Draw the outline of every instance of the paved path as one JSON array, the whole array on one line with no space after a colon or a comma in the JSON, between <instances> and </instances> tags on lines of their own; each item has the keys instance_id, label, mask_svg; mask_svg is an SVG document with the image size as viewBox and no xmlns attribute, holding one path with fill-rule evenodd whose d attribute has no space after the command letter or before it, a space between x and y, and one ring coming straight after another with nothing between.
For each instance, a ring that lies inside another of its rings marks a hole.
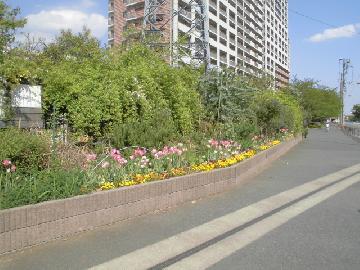
<instances>
[{"instance_id":1,"label":"paved path","mask_svg":"<svg viewBox=\"0 0 360 270\"><path fill-rule=\"evenodd\" d=\"M351 269L358 270L360 265L360 145L344 135L339 131L333 128L329 133L324 130L312 130L308 138L262 174L237 189L199 201L186 204L166 212L162 212L106 227L74 237L66 241L56 241L18 253L0 257L0 269L187 269L317 269Z\"/></svg>"}]
</instances>

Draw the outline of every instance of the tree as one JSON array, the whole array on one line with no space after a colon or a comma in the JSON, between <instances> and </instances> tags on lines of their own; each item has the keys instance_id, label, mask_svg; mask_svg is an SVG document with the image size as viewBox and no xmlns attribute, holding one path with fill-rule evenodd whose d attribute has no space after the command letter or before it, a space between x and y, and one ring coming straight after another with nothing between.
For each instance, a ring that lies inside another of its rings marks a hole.
<instances>
[{"instance_id":1,"label":"tree","mask_svg":"<svg viewBox=\"0 0 360 270\"><path fill-rule=\"evenodd\" d=\"M353 121L360 121L360 104L355 104L357 105L354 105L352 109Z\"/></svg>"},{"instance_id":2,"label":"tree","mask_svg":"<svg viewBox=\"0 0 360 270\"><path fill-rule=\"evenodd\" d=\"M44 57L49 60L51 65L58 63L65 60L69 60L84 61L88 60L92 58L96 58L100 56L102 51L99 40L92 36L91 32L88 28L84 27L82 31L78 34L74 34L71 30L61 30L59 35L56 37L55 41L47 45L44 50Z\"/></svg>"},{"instance_id":3,"label":"tree","mask_svg":"<svg viewBox=\"0 0 360 270\"><path fill-rule=\"evenodd\" d=\"M3 113L3 119L10 120L12 116L11 99L11 92L13 84L12 84L18 77L12 70L20 68L17 64L21 64L21 62L16 62L14 63L9 55L10 48L13 43L15 39L15 34L17 29L23 27L27 21L24 19L19 19L18 16L21 11L17 8L13 9L7 5L4 1L0 1L0 84L0 96L2 96L1 108Z\"/></svg>"},{"instance_id":4,"label":"tree","mask_svg":"<svg viewBox=\"0 0 360 270\"><path fill-rule=\"evenodd\" d=\"M18 8L13 9L7 5L4 1L0 1L0 63L4 62L3 61L4 55L7 51L14 40L16 31L18 28L22 28L25 25L26 21L25 19L19 19L18 16L20 13L20 9Z\"/></svg>"}]
</instances>

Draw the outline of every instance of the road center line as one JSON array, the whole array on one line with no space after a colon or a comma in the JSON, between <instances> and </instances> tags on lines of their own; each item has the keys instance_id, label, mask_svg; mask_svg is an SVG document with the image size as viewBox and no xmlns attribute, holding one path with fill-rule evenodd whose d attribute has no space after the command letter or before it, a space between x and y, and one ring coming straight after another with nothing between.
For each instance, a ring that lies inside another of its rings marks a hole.
<instances>
[{"instance_id":1,"label":"road center line","mask_svg":"<svg viewBox=\"0 0 360 270\"><path fill-rule=\"evenodd\" d=\"M227 236L230 231L238 229L245 224L252 225L254 220L259 221L266 218L270 212L274 213L275 210L280 211L287 205L296 203L300 198L304 198L316 193L360 172L360 164L356 165L328 175L267 198L231 213L215 219L211 221L153 244L129 253L99 265L95 266L90 269L130 269L134 270L139 269L155 269L168 266L182 259L182 255L188 255L188 251L196 249L202 245L206 245L202 248L207 248L209 243L215 244L214 239L218 238L217 241L221 241L222 237Z\"/></svg>"}]
</instances>

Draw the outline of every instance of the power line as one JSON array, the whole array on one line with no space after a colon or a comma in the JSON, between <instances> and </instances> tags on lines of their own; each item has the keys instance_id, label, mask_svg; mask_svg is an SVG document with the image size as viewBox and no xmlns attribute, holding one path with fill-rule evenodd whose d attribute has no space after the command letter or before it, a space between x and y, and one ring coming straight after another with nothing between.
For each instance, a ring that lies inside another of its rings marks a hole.
<instances>
[{"instance_id":1,"label":"power line","mask_svg":"<svg viewBox=\"0 0 360 270\"><path fill-rule=\"evenodd\" d=\"M310 16L297 11L293 10L289 8L289 11L295 14L303 17L316 22L333 28L340 28L345 26L339 26L332 24L329 23L324 21ZM353 31L344 29L346 30L343 31L346 31L350 33L354 33ZM360 34L356 29L355 30L355 34Z\"/></svg>"},{"instance_id":2,"label":"power line","mask_svg":"<svg viewBox=\"0 0 360 270\"><path fill-rule=\"evenodd\" d=\"M289 11L293 13L308 19L319 23L322 24L326 25L331 27L338 28L339 26L334 25L321 20L304 14L297 11L293 10L289 8Z\"/></svg>"}]
</instances>

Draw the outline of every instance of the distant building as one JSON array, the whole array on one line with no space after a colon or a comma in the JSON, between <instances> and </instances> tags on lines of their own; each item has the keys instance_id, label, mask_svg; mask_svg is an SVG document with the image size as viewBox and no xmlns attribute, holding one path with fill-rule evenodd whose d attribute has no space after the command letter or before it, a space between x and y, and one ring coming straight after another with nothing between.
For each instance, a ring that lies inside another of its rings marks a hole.
<instances>
[{"instance_id":1,"label":"distant building","mask_svg":"<svg viewBox=\"0 0 360 270\"><path fill-rule=\"evenodd\" d=\"M208 0L208 12L210 59L211 65L220 67L224 66L237 69L239 73L260 76L265 72L275 78L277 86L286 85L289 81L290 68L288 26L288 0ZM124 40L124 31L130 27L141 28L143 23L145 0L109 0L109 19L108 42L110 47L119 44ZM165 26L164 31L165 36L177 40L178 36L187 31L191 26L192 19L196 17L196 10L183 8L190 0L157 0L164 2L158 14L159 20L165 21L170 18L171 10L180 10L178 17L174 21L173 27ZM195 32L192 38L196 38Z\"/></svg>"},{"instance_id":2,"label":"distant building","mask_svg":"<svg viewBox=\"0 0 360 270\"><path fill-rule=\"evenodd\" d=\"M41 96L41 87L39 86L19 85L12 93L12 106L14 113L14 118L8 124L23 128L43 128L44 124L43 120L43 116L41 104L42 101ZM5 121L3 120L4 114L0 107L0 127L5 127L6 125ZM2 103L0 97L0 104Z\"/></svg>"}]
</instances>

